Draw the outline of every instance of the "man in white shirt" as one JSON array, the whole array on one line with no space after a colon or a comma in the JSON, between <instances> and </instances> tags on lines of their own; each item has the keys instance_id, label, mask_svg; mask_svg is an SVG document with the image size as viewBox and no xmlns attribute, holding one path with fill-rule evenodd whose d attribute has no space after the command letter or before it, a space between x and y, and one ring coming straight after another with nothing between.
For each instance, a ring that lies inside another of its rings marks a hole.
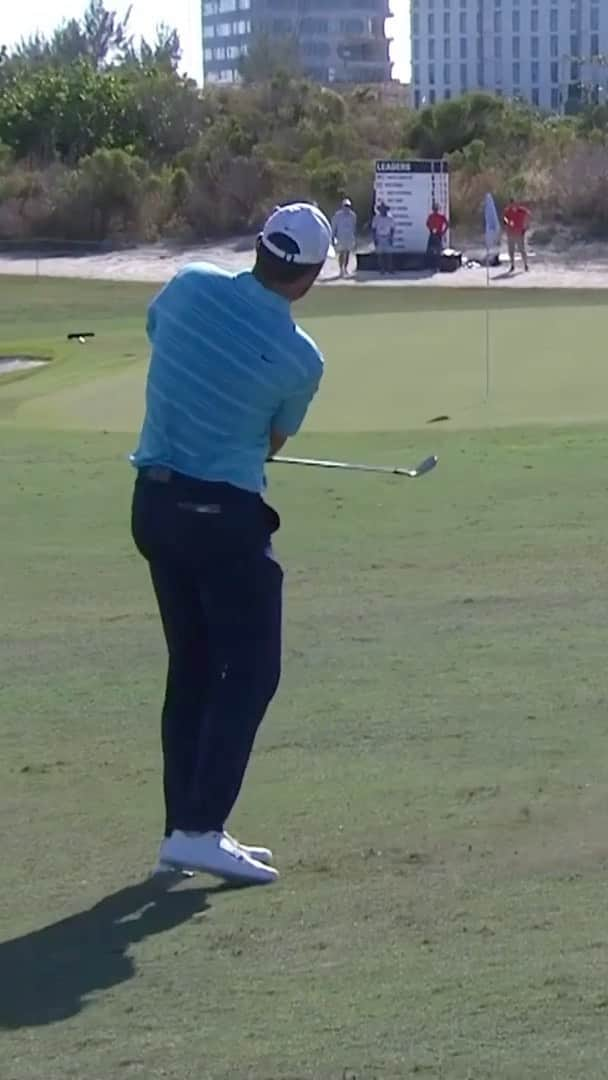
<instances>
[{"instance_id":1,"label":"man in white shirt","mask_svg":"<svg viewBox=\"0 0 608 1080\"><path fill-rule=\"evenodd\" d=\"M378 257L378 264L381 274L393 272L392 256L395 230L395 222L390 212L390 208L382 201L372 221L372 231L375 247Z\"/></svg>"},{"instance_id":2,"label":"man in white shirt","mask_svg":"<svg viewBox=\"0 0 608 1080\"><path fill-rule=\"evenodd\" d=\"M350 256L355 251L356 243L357 215L352 208L352 203L349 198L345 198L340 209L335 214L332 220L333 241L338 256L339 270L340 277L345 277L348 273Z\"/></svg>"}]
</instances>

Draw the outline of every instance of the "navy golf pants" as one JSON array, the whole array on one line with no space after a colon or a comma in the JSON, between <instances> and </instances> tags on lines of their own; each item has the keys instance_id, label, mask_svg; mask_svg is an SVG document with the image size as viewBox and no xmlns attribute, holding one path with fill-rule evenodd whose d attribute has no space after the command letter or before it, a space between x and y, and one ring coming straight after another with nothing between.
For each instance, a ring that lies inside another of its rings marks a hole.
<instances>
[{"instance_id":1,"label":"navy golf pants","mask_svg":"<svg viewBox=\"0 0 608 1080\"><path fill-rule=\"evenodd\" d=\"M280 676L281 642L282 571L272 552L271 536L279 527L279 517L259 496L223 483L200 482L163 468L140 469L135 486L132 514L132 531L136 546L148 562L160 613L169 656L162 724L166 836L174 829L194 831L222 830L237 799L259 726L277 689Z\"/></svg>"}]
</instances>

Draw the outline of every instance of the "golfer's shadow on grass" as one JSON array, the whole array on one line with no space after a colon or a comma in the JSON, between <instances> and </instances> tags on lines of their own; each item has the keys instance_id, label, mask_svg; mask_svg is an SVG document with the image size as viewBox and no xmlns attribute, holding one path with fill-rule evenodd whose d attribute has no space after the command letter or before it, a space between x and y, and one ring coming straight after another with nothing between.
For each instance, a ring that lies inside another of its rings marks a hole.
<instances>
[{"instance_id":1,"label":"golfer's shadow on grass","mask_svg":"<svg viewBox=\"0 0 608 1080\"><path fill-rule=\"evenodd\" d=\"M208 908L207 898L228 888L221 884L207 889L191 888L169 891L166 886L153 879L124 888L106 897L89 909L12 940L0 943L0 1030L54 1024L70 1018L87 1006L89 996L127 981L134 976L137 967L129 954L129 948L144 939L181 925L195 914Z\"/></svg>"}]
</instances>

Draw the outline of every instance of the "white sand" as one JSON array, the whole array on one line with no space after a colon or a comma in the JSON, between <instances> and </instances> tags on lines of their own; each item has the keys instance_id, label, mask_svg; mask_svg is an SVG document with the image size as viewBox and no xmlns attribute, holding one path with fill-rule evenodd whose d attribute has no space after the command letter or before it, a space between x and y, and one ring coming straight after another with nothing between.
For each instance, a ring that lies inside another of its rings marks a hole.
<instances>
[{"instance_id":1,"label":"white sand","mask_svg":"<svg viewBox=\"0 0 608 1080\"><path fill-rule=\"evenodd\" d=\"M40 254L38 258L31 252L0 255L0 274L61 277L142 282L163 282L170 278L178 268L192 261L207 261L232 271L248 268L253 264L253 238L245 238L221 245L207 244L178 249L169 245L158 244L107 253L59 256ZM510 288L608 288L608 245L574 245L560 252L534 253L531 258L531 270L528 275L518 268L514 275L507 274L505 265L490 270L490 282L493 287ZM320 284L355 288L361 283L387 287L406 283L419 287L482 287L486 285L486 269L481 267L471 269L463 268L455 273L431 275L425 272L395 275L389 279L380 279L374 274L360 274L346 283L337 279L337 262L330 258L321 276Z\"/></svg>"},{"instance_id":2,"label":"white sand","mask_svg":"<svg viewBox=\"0 0 608 1080\"><path fill-rule=\"evenodd\" d=\"M8 357L0 355L0 376L18 371L26 370L31 368L35 368L46 365L47 361L23 357Z\"/></svg>"}]
</instances>

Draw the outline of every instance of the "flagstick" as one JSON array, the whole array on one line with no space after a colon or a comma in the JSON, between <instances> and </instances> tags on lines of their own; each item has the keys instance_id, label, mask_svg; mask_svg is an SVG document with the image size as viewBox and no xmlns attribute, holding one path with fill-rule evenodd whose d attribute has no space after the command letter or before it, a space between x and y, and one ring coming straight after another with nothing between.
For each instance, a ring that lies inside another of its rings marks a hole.
<instances>
[{"instance_id":1,"label":"flagstick","mask_svg":"<svg viewBox=\"0 0 608 1080\"><path fill-rule=\"evenodd\" d=\"M486 292L486 317L485 321L486 335L486 375L485 398L486 403L489 401L490 391L490 323L489 296ZM486 288L488 291L490 287L489 258L489 247L486 243Z\"/></svg>"}]
</instances>

